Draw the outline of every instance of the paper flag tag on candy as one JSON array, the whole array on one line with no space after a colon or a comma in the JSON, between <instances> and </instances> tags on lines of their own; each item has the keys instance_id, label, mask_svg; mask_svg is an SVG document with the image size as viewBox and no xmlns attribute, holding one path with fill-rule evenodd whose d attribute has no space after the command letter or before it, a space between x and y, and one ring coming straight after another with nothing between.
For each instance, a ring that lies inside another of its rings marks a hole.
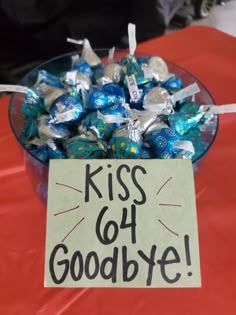
<instances>
[{"instance_id":1,"label":"paper flag tag on candy","mask_svg":"<svg viewBox=\"0 0 236 315\"><path fill-rule=\"evenodd\" d=\"M134 55L134 53L136 49L137 44L136 39L136 25L135 25L131 23L129 23L128 26L128 33L129 45L130 55Z\"/></svg>"},{"instance_id":2,"label":"paper flag tag on candy","mask_svg":"<svg viewBox=\"0 0 236 315\"><path fill-rule=\"evenodd\" d=\"M170 98L172 103L175 104L176 102L188 97L195 95L196 93L200 92L200 89L196 82L184 88L172 95L171 96Z\"/></svg>"}]
</instances>

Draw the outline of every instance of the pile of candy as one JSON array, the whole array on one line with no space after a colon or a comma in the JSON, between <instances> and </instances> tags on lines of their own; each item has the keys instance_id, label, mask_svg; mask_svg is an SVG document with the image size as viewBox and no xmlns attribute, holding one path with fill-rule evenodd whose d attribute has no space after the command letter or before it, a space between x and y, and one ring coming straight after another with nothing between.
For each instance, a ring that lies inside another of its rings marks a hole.
<instances>
[{"instance_id":1,"label":"pile of candy","mask_svg":"<svg viewBox=\"0 0 236 315\"><path fill-rule=\"evenodd\" d=\"M27 93L22 106L22 110L25 120L20 139L22 143L32 154L45 163L54 158L91 159L112 158L116 159L183 158L193 158L198 144L205 145L200 137L199 126L209 120L206 111L201 111L200 105L193 101L193 95L199 91L198 85L194 84L186 88L179 77L169 73L167 65L162 58L154 56L147 56L137 59L132 53L117 62L113 61L112 52L108 64L103 64L91 47L88 40L84 40L81 55L67 72L55 76L43 70L39 71L37 82ZM194 137L194 145L191 141Z\"/></svg>"}]
</instances>

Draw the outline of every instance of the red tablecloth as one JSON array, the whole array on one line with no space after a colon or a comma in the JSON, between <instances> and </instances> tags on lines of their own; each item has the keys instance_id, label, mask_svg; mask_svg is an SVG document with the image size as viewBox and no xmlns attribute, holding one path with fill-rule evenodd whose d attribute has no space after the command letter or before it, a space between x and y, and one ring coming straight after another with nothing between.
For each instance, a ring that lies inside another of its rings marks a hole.
<instances>
[{"instance_id":1,"label":"red tablecloth","mask_svg":"<svg viewBox=\"0 0 236 315\"><path fill-rule=\"evenodd\" d=\"M40 202L32 189L31 184L24 169L21 153L8 124L7 110L9 97L0 99L0 272L0 314L6 315L21 314L87 314L116 315L121 314L154 315L158 314L169 315L236 314L236 198L235 189L236 167L236 114L228 114L220 117L220 124L218 136L195 178L200 246L200 254L202 277L202 288L194 289L51 289L43 287L46 211L46 207ZM164 57L188 70L204 83L212 94L217 104L236 103L236 38L207 27L191 27L138 45L138 51Z\"/></svg>"}]
</instances>

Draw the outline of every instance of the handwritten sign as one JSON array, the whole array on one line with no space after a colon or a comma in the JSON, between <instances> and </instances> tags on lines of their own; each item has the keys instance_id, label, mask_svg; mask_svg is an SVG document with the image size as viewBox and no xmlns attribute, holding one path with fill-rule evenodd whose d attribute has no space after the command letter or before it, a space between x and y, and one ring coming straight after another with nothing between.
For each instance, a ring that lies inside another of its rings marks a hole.
<instances>
[{"instance_id":1,"label":"handwritten sign","mask_svg":"<svg viewBox=\"0 0 236 315\"><path fill-rule=\"evenodd\" d=\"M45 269L45 287L180 287L201 287L196 208L193 175L191 161L187 160L54 160L50 162L49 181L46 246Z\"/></svg>"}]
</instances>

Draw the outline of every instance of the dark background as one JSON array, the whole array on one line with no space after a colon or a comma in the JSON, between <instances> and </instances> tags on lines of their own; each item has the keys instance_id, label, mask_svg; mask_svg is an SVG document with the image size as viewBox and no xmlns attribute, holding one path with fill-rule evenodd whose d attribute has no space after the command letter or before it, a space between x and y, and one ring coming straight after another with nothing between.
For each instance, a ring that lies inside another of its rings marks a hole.
<instances>
[{"instance_id":1,"label":"dark background","mask_svg":"<svg viewBox=\"0 0 236 315\"><path fill-rule=\"evenodd\" d=\"M75 50L75 46L66 42L66 37L71 37L77 39L89 38L93 48L109 48L114 45L121 48L127 47L127 26L129 22L136 23L137 39L139 42L163 34L170 20L178 9L183 4L184 0L122 0L116 1L102 0L98 1L92 0L79 1L71 0L0 0L0 39L1 43L0 56L0 83L17 83L24 74L33 67L43 61L60 54Z\"/></svg>"}]
</instances>

